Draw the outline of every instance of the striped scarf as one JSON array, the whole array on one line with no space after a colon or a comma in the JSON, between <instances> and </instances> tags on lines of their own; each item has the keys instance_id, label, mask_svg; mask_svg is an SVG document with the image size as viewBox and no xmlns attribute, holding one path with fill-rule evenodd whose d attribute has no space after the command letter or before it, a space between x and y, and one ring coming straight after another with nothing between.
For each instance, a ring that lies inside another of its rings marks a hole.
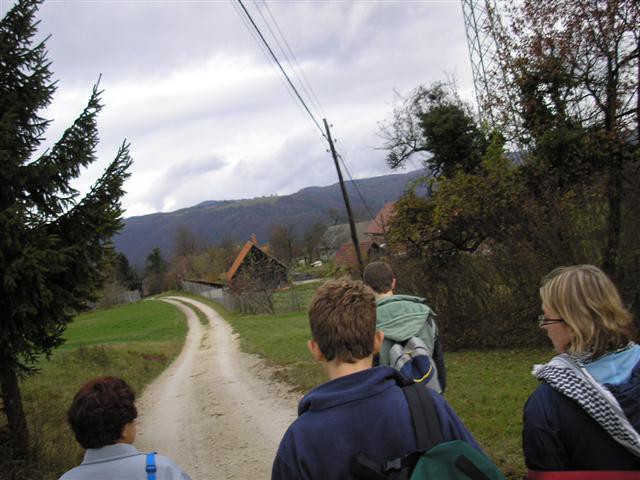
<instances>
[{"instance_id":1,"label":"striped scarf","mask_svg":"<svg viewBox=\"0 0 640 480\"><path fill-rule=\"evenodd\" d=\"M555 357L547 364L534 366L533 375L549 384L553 388L574 401L616 441L625 447L635 455L640 457L640 435L629 422L621 407L611 392L605 387L596 381L593 377L584 367L580 361L567 354L562 354Z\"/></svg>"}]
</instances>

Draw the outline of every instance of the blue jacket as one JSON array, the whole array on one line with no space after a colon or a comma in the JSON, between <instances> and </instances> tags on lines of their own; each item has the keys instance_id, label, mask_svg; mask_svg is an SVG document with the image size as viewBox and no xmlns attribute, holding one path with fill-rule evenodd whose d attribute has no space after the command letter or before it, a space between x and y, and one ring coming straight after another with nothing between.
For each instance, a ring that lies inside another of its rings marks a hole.
<instances>
[{"instance_id":1,"label":"blue jacket","mask_svg":"<svg viewBox=\"0 0 640 480\"><path fill-rule=\"evenodd\" d=\"M301 400L298 410L299 417L292 424L283 437L273 465L272 479L350 479L349 463L351 458L357 452L364 452L372 461L381 462L403 456L417 449L409 409L404 395L398 384L401 378L398 372L389 367L380 366L335 379L316 387ZM452 409L441 396L431 390L426 390L433 395L441 424L445 441L457 439L465 440L480 451L475 441Z\"/></svg>"},{"instance_id":2,"label":"blue jacket","mask_svg":"<svg viewBox=\"0 0 640 480\"><path fill-rule=\"evenodd\" d=\"M634 455L616 441L575 402L543 382L530 397L524 408L523 443L526 464L529 469L546 471L553 470L640 470L640 458ZM618 401L630 422L636 430L640 432L640 346L635 346L630 351L608 355L585 366L598 382L608 387Z\"/></svg>"}]
</instances>

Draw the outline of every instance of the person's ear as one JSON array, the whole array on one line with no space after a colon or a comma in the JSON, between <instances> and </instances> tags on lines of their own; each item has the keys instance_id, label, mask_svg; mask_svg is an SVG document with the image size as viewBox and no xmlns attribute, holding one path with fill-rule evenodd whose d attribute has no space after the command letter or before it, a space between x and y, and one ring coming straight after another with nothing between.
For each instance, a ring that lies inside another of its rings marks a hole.
<instances>
[{"instance_id":1,"label":"person's ear","mask_svg":"<svg viewBox=\"0 0 640 480\"><path fill-rule=\"evenodd\" d=\"M124 425L121 438L120 443L132 444L135 440L136 436L136 428L135 421L132 421Z\"/></svg>"},{"instance_id":2,"label":"person's ear","mask_svg":"<svg viewBox=\"0 0 640 480\"><path fill-rule=\"evenodd\" d=\"M325 362L326 360L318 344L313 339L309 339L307 343L308 348L310 353L311 353L313 359L318 362Z\"/></svg>"},{"instance_id":3,"label":"person's ear","mask_svg":"<svg viewBox=\"0 0 640 480\"><path fill-rule=\"evenodd\" d=\"M383 342L384 338L384 332L380 331L376 331L374 337L373 353L376 353L380 352L381 346Z\"/></svg>"},{"instance_id":4,"label":"person's ear","mask_svg":"<svg viewBox=\"0 0 640 480\"><path fill-rule=\"evenodd\" d=\"M396 279L395 276L392 280L391 289L392 291L395 290L396 284Z\"/></svg>"}]
</instances>

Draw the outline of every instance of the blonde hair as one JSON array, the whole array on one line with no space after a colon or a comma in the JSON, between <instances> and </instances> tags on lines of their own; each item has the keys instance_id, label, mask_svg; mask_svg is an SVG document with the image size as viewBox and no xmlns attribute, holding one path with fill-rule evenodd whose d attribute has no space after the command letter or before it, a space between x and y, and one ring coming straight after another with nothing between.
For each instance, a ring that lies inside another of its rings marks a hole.
<instances>
[{"instance_id":1,"label":"blonde hair","mask_svg":"<svg viewBox=\"0 0 640 480\"><path fill-rule=\"evenodd\" d=\"M603 271L592 265L576 265L556 268L543 278L540 294L543 305L558 313L573 333L568 351L577 354L589 353L593 358L597 358L626 344L635 337L632 314L623 306L621 298L614 284Z\"/></svg>"}]
</instances>

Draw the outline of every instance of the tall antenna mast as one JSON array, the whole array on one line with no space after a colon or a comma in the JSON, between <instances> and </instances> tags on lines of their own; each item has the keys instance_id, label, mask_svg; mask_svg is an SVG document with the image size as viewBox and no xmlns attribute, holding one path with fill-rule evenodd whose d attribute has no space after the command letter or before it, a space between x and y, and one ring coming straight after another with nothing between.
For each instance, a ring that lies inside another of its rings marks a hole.
<instances>
[{"instance_id":1,"label":"tall antenna mast","mask_svg":"<svg viewBox=\"0 0 640 480\"><path fill-rule=\"evenodd\" d=\"M500 41L504 34L503 27L495 0L461 0L467 40L472 70L476 99L480 121L487 124L490 128L495 129L506 126L517 132L518 128L518 123L513 100L515 98L512 85L509 81L503 63L504 58ZM503 97L498 100L504 103L505 109L499 112L496 103L495 92L500 92Z\"/></svg>"}]
</instances>

